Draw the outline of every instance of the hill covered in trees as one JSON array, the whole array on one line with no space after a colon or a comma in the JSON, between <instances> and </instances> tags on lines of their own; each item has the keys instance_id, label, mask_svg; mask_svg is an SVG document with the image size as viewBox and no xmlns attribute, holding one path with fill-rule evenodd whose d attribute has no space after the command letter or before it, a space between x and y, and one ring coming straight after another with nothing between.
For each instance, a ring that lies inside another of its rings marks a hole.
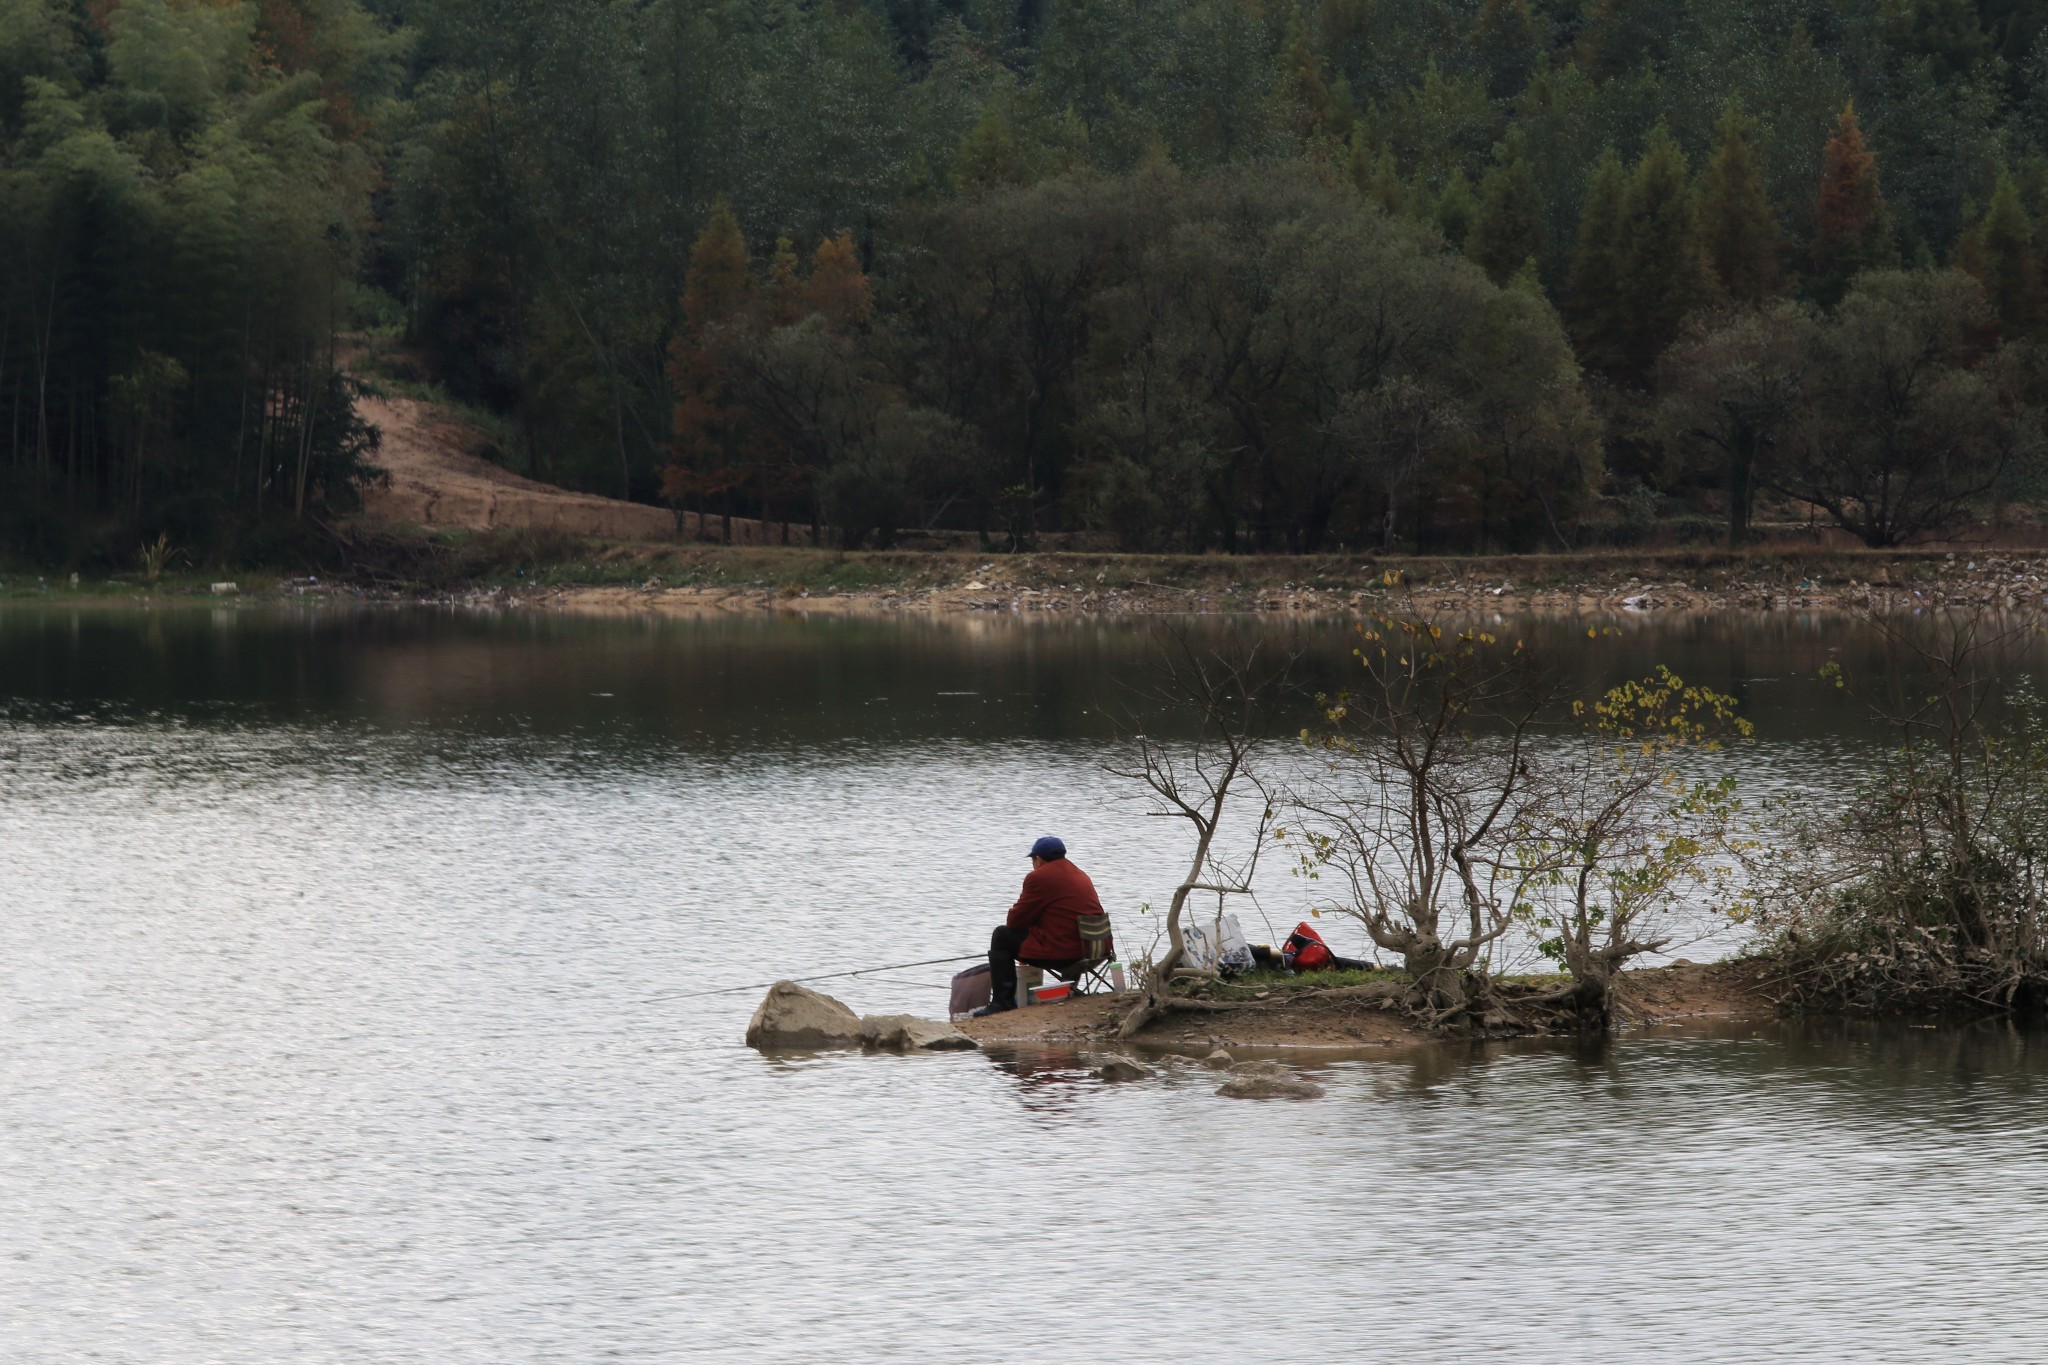
<instances>
[{"instance_id":1,"label":"hill covered in trees","mask_svg":"<svg viewBox=\"0 0 2048 1365\"><path fill-rule=\"evenodd\" d=\"M512 466L567 485L702 511L824 526L851 545L941 526L1020 546L1069 530L1129 549L1532 548L1631 543L1659 523L1740 542L1759 495L1799 500L1875 545L1903 542L2041 492L2048 237L2048 0L761 0L0 0L0 545L39 562L121 562L159 532L200 556L278 558L352 501L377 459L343 362L362 335L402 342L416 383L498 415Z\"/></svg>"}]
</instances>

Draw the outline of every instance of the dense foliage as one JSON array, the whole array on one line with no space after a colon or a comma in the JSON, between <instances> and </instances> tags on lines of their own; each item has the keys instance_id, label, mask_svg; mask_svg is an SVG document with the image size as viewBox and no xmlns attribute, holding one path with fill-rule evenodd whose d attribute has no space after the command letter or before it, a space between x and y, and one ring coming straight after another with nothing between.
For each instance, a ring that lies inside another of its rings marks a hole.
<instances>
[{"instance_id":1,"label":"dense foliage","mask_svg":"<svg viewBox=\"0 0 2048 1365\"><path fill-rule=\"evenodd\" d=\"M12 1L0 6L0 473L0 534L45 560L74 557L84 527L150 527L185 544L227 548L234 531L352 501L363 459L374 444L335 365L335 338L349 299L378 159L366 131L400 78L391 34L345 5L315 17L288 9L149 1L95 6Z\"/></svg>"},{"instance_id":2,"label":"dense foliage","mask_svg":"<svg viewBox=\"0 0 2048 1365\"><path fill-rule=\"evenodd\" d=\"M351 335L397 338L450 395L503 414L508 457L535 475L612 494L834 530L849 544L934 525L977 530L1004 545L1076 529L1131 547L1564 546L1623 541L1673 513L1741 539L1759 492L1800 499L1876 545L1927 534L2000 500L2037 494L2048 215L2048 0L709 0L0 0L0 537L42 559L124 555L153 533L235 554L347 502L374 453L339 372Z\"/></svg>"}]
</instances>

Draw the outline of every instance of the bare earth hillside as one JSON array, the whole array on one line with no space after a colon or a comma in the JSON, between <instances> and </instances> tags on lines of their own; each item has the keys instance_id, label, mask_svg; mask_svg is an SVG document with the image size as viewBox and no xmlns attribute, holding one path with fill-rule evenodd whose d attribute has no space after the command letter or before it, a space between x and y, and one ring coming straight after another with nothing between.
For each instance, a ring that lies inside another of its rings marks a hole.
<instances>
[{"instance_id":1,"label":"bare earth hillside","mask_svg":"<svg viewBox=\"0 0 2048 1365\"><path fill-rule=\"evenodd\" d=\"M570 491L521 477L469 452L473 434L426 403L406 398L361 397L358 402L359 413L382 432L381 447L373 459L390 473L389 483L364 490L364 515L376 520L441 529L485 530L502 528L556 531L574 535L626 540L674 539L677 532L676 517L666 509Z\"/></svg>"}]
</instances>

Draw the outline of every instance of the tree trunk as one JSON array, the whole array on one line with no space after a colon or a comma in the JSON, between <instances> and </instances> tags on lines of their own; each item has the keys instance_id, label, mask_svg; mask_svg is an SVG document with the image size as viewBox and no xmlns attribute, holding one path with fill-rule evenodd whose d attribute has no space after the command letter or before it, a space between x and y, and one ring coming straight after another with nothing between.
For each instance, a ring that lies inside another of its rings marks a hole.
<instances>
[{"instance_id":1,"label":"tree trunk","mask_svg":"<svg viewBox=\"0 0 2048 1365\"><path fill-rule=\"evenodd\" d=\"M1739 549L1748 542L1751 505L1754 496L1752 478L1753 454L1746 440L1740 440L1730 450L1729 475L1728 541L1730 549Z\"/></svg>"},{"instance_id":2,"label":"tree trunk","mask_svg":"<svg viewBox=\"0 0 2048 1365\"><path fill-rule=\"evenodd\" d=\"M1578 945L1569 935L1565 939L1565 964L1573 980L1573 986L1564 1003L1578 1028L1584 1032L1606 1032L1611 1025L1616 979L1615 967L1606 954L1594 948Z\"/></svg>"},{"instance_id":3,"label":"tree trunk","mask_svg":"<svg viewBox=\"0 0 2048 1365\"><path fill-rule=\"evenodd\" d=\"M1404 967L1412 980L1411 997L1416 1006L1440 1017L1452 1016L1469 1008L1472 1002L1468 974L1434 936L1417 937L1404 953Z\"/></svg>"},{"instance_id":4,"label":"tree trunk","mask_svg":"<svg viewBox=\"0 0 2048 1365\"><path fill-rule=\"evenodd\" d=\"M1169 948L1165 955L1148 971L1143 999L1126 1016L1118 1029L1117 1038L1130 1039L1167 1010L1173 974L1185 957L1185 939L1181 929L1181 919L1191 888L1192 879L1199 876L1210 838L1206 831L1199 841L1200 852L1190 881L1177 889L1170 905L1167 921Z\"/></svg>"}]
</instances>

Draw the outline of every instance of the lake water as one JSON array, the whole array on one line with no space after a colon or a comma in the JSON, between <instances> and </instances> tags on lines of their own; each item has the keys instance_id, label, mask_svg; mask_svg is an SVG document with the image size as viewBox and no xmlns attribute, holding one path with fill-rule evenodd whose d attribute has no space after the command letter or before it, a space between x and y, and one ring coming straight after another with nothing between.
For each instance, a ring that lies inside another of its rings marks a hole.
<instances>
[{"instance_id":1,"label":"lake water","mask_svg":"<svg viewBox=\"0 0 2048 1365\"><path fill-rule=\"evenodd\" d=\"M969 620L644 622L432 611L200 610L0 613L0 1358L28 1362L403 1362L1157 1360L2039 1360L2048 1357L2048 1062L2039 1036L2007 1029L1818 1024L1644 1031L1593 1049L1538 1042L1305 1061L1329 1096L1292 1106L1219 1100L1213 1073L1168 1061L1154 1080L1108 1087L1069 1052L764 1058L739 1042L758 992L679 999L721 985L974 951L1015 891L1031 836L1061 832L1101 888L1128 947L1181 869L1183 847L1097 767L1152 643L1146 625ZM1761 737L1737 757L1748 788L1838 797L1874 738L1812 674L1830 656L1870 667L1872 642L1838 618L1778 617L1631 624L1589 643L1578 625L1526 626L1592 686L1665 663L1745 698ZM943 1010L944 966L866 977L830 987L863 1012ZM1285 933L1313 890L1281 875L1262 888L1259 913ZM1203 631L1296 631L1340 668L1332 627L1210 624Z\"/></svg>"}]
</instances>

